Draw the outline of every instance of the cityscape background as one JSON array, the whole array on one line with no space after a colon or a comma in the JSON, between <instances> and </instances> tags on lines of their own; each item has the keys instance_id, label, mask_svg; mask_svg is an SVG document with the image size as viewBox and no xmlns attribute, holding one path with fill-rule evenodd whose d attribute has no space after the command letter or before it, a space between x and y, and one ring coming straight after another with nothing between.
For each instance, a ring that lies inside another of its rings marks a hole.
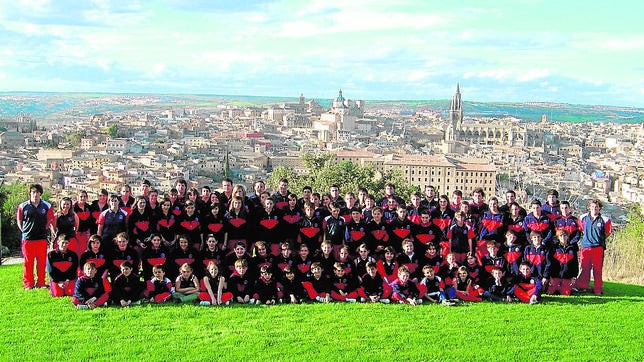
<instances>
[{"instance_id":1,"label":"cityscape background","mask_svg":"<svg viewBox=\"0 0 644 362\"><path fill-rule=\"evenodd\" d=\"M467 101L467 94L456 84L451 100L426 102L404 101L364 101L339 90L334 98L319 101L303 96L287 98L269 97L55 93L9 93L0 95L0 105L14 113L0 118L0 177L8 182L39 182L52 191L54 199L83 189L94 195L102 188L114 191L122 184L138 185L145 178L162 191L167 191L178 177L188 180L190 186L212 185L216 188L222 178L229 177L248 188L258 179L271 180L275 173L294 179L309 172L302 155L332 155L335 165L347 161L360 166L373 167L378 178L399 171L397 180L420 189L432 184L440 194L462 189L466 196L478 185L489 195L504 195L506 189L517 189L520 203L526 204L535 197L543 200L546 190L554 187L582 213L589 198L598 197L607 203L605 210L619 222L630 205L644 205L644 130L641 109L635 108L538 103L488 103L482 109L479 102Z\"/></svg>"}]
</instances>

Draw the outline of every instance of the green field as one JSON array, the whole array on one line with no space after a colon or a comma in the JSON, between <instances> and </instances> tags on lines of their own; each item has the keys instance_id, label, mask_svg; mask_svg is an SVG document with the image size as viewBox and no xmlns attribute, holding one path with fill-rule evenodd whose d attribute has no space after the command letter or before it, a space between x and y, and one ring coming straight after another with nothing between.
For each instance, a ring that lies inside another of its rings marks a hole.
<instances>
[{"instance_id":1,"label":"green field","mask_svg":"<svg viewBox=\"0 0 644 362\"><path fill-rule=\"evenodd\" d=\"M0 266L0 303L2 310L0 321L0 360L49 361L106 360L231 360L242 361L265 360L369 361L432 360L527 360L531 361L584 360L643 361L644 355L644 287L605 282L605 296L547 297L539 305L472 303L449 307L438 305L422 305L415 307L402 305L329 304L284 305L270 307L258 306L204 307L189 305L147 305L123 309L114 307L76 311L68 298L52 299L45 289L23 291L21 283L21 265Z\"/></svg>"}]
</instances>

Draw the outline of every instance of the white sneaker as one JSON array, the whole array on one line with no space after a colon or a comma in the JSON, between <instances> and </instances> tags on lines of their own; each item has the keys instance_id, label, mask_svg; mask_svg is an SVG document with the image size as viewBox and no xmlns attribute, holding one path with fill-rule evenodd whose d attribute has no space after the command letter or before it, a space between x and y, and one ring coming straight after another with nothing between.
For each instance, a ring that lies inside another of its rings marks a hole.
<instances>
[{"instance_id":1,"label":"white sneaker","mask_svg":"<svg viewBox=\"0 0 644 362\"><path fill-rule=\"evenodd\" d=\"M212 304L208 301L201 301L200 304L202 306L209 306Z\"/></svg>"},{"instance_id":2,"label":"white sneaker","mask_svg":"<svg viewBox=\"0 0 644 362\"><path fill-rule=\"evenodd\" d=\"M421 299L416 299L416 304L422 304L423 302L423 300Z\"/></svg>"},{"instance_id":3,"label":"white sneaker","mask_svg":"<svg viewBox=\"0 0 644 362\"><path fill-rule=\"evenodd\" d=\"M385 304L389 304L390 302L390 300L386 298L383 298L379 300L379 302Z\"/></svg>"},{"instance_id":4,"label":"white sneaker","mask_svg":"<svg viewBox=\"0 0 644 362\"><path fill-rule=\"evenodd\" d=\"M322 297L318 296L314 299L319 302L323 302L324 301Z\"/></svg>"},{"instance_id":5,"label":"white sneaker","mask_svg":"<svg viewBox=\"0 0 644 362\"><path fill-rule=\"evenodd\" d=\"M260 300L255 300L255 305L259 305L262 304Z\"/></svg>"},{"instance_id":6,"label":"white sneaker","mask_svg":"<svg viewBox=\"0 0 644 362\"><path fill-rule=\"evenodd\" d=\"M87 305L83 304L79 305L77 305L76 308L78 310L86 310L90 308Z\"/></svg>"},{"instance_id":7,"label":"white sneaker","mask_svg":"<svg viewBox=\"0 0 644 362\"><path fill-rule=\"evenodd\" d=\"M249 301L249 304L253 305L254 303L255 305L255 299L251 298Z\"/></svg>"},{"instance_id":8,"label":"white sneaker","mask_svg":"<svg viewBox=\"0 0 644 362\"><path fill-rule=\"evenodd\" d=\"M347 301L345 302L354 303L357 301L355 298L346 298L345 300Z\"/></svg>"}]
</instances>

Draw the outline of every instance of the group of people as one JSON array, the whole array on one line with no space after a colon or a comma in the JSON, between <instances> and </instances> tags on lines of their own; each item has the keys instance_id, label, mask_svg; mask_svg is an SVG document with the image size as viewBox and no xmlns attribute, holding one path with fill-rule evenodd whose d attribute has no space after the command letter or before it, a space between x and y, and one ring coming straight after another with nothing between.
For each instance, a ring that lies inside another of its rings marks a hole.
<instances>
[{"instance_id":1,"label":"group of people","mask_svg":"<svg viewBox=\"0 0 644 362\"><path fill-rule=\"evenodd\" d=\"M590 291L590 274L594 280L592 292L602 294L602 267L606 238L611 232L611 220L600 213L601 201L590 200L586 214L576 218L568 201L560 201L556 190L547 191L546 201L532 200L527 211L515 201L515 191L507 190L503 204L494 195L486 200L482 188L475 188L466 201L460 189L436 198L432 185L410 195L407 201L397 194L394 184L385 185L382 197L375 198L364 188L341 195L338 185L332 185L322 195L305 186L299 197L288 189L288 179L280 180L276 192L268 193L264 181L255 181L251 195L228 179L222 181L220 193L207 187L189 189L185 180L179 179L163 197L144 179L139 196L133 197L130 185L122 185L119 195L102 190L97 199L90 202L85 191L78 192L77 199L61 198L56 211L42 198L42 186L35 184L29 188L30 199L19 205L16 218L23 237L22 248L24 259L23 286L27 289L46 286L44 273L48 272L51 296L69 296L80 309L110 304L126 306L143 302L199 302L204 305L236 303L261 304L344 301L418 304L424 302L453 304L459 301L520 301L536 304L542 295ZM37 280L32 276L36 261Z\"/></svg>"}]
</instances>

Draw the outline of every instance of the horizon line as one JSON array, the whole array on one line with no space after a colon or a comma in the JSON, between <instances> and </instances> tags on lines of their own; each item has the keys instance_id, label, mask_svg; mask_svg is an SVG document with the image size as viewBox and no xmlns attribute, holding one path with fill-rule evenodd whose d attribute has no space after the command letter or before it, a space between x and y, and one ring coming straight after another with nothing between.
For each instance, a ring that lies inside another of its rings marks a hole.
<instances>
[{"instance_id":1,"label":"horizon line","mask_svg":"<svg viewBox=\"0 0 644 362\"><path fill-rule=\"evenodd\" d=\"M36 94L40 93L49 94L81 94L112 95L132 95L165 96L205 96L228 97L247 97L270 98L277 100L299 99L299 96L275 96L247 94L225 94L203 93L188 93L182 92L172 93L158 92L160 93L144 92L120 92L98 91L35 91L31 90L15 91L6 91L0 90L0 94ZM496 104L500 103L513 104L547 104L581 106L592 106L622 108L640 110L644 111L644 107L629 106L621 105L597 104L572 103L566 102L544 101L480 101L463 99L463 103L479 103ZM435 99L373 99L345 98L349 100L362 100L370 102L425 102L444 101L449 102L451 98ZM334 100L335 97L326 98L322 97L304 97L312 101L317 99L324 100Z\"/></svg>"}]
</instances>

